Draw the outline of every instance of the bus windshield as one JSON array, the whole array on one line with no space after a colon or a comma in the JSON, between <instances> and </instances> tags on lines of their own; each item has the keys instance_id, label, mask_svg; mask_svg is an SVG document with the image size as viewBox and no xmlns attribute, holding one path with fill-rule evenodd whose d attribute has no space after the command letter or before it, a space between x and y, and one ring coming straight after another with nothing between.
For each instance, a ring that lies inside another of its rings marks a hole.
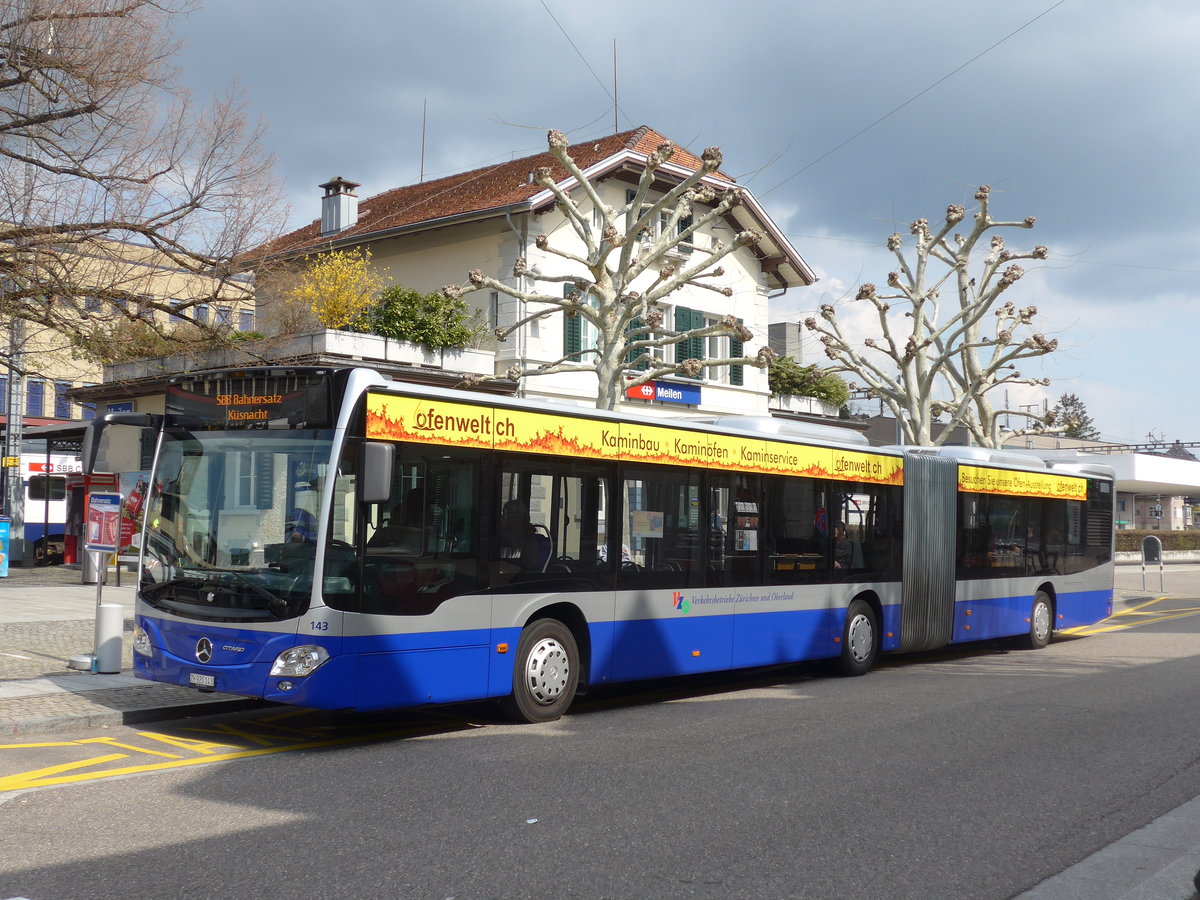
<instances>
[{"instance_id":1,"label":"bus windshield","mask_svg":"<svg viewBox=\"0 0 1200 900\"><path fill-rule=\"evenodd\" d=\"M151 489L143 551L141 593L144 600L165 612L217 621L267 621L298 616L306 610L311 595L319 501L329 468L333 431L326 429L233 431L166 428Z\"/></svg>"}]
</instances>

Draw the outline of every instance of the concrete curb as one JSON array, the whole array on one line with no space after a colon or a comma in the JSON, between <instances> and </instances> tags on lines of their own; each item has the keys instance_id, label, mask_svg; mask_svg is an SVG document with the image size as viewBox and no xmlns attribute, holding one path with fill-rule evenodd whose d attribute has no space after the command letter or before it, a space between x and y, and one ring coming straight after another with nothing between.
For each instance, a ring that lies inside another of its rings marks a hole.
<instances>
[{"instance_id":1,"label":"concrete curb","mask_svg":"<svg viewBox=\"0 0 1200 900\"><path fill-rule=\"evenodd\" d=\"M195 703L186 705L164 706L131 710L116 710L80 715L62 715L0 721L0 736L31 736L68 733L88 729L144 724L152 722L220 714L267 707L273 705L263 701L247 698L233 698Z\"/></svg>"}]
</instances>

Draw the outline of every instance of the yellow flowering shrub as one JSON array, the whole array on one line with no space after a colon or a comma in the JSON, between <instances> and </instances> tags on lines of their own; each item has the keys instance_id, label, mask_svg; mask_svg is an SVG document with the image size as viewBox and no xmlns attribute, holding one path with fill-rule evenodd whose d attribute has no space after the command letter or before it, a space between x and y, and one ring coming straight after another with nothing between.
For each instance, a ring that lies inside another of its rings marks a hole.
<instances>
[{"instance_id":1,"label":"yellow flowering shrub","mask_svg":"<svg viewBox=\"0 0 1200 900\"><path fill-rule=\"evenodd\" d=\"M306 258L307 266L297 286L289 295L289 301L303 304L311 310L321 324L330 329L342 329L365 311L382 289L385 283L381 273L370 267L371 251L361 248L344 251L330 251Z\"/></svg>"}]
</instances>

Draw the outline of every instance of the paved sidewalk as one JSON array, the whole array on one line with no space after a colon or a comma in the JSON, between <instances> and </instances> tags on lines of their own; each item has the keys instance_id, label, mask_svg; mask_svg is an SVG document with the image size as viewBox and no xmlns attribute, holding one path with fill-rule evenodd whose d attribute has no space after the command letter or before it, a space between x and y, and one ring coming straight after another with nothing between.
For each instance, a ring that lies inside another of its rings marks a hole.
<instances>
[{"instance_id":1,"label":"paved sidewalk","mask_svg":"<svg viewBox=\"0 0 1200 900\"><path fill-rule=\"evenodd\" d=\"M67 663L73 656L92 653L94 647L97 585L82 585L80 570L63 567L12 569L8 578L0 578L0 737L61 733L109 725L127 724L213 712L255 702L220 693L202 694L189 688L151 683L133 677L129 634L132 630L133 576L122 572L122 585L106 584L100 594L104 603L119 603L126 608L121 674L98 675L69 669Z\"/></svg>"}]
</instances>

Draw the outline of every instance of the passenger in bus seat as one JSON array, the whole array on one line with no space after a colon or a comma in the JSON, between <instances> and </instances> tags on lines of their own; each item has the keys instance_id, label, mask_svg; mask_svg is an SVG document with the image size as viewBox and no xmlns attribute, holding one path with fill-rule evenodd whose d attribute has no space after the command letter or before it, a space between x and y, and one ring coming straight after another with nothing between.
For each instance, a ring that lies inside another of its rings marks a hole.
<instances>
[{"instance_id":1,"label":"passenger in bus seat","mask_svg":"<svg viewBox=\"0 0 1200 900\"><path fill-rule=\"evenodd\" d=\"M845 524L839 521L834 524L834 568L839 569L849 569L851 566L853 551L852 543L847 537Z\"/></svg>"},{"instance_id":2,"label":"passenger in bus seat","mask_svg":"<svg viewBox=\"0 0 1200 900\"><path fill-rule=\"evenodd\" d=\"M524 571L542 571L548 561L550 553L549 538L539 533L531 522L527 508L523 502L517 499L510 499L503 504L500 519L500 534L501 558L517 561Z\"/></svg>"}]
</instances>

